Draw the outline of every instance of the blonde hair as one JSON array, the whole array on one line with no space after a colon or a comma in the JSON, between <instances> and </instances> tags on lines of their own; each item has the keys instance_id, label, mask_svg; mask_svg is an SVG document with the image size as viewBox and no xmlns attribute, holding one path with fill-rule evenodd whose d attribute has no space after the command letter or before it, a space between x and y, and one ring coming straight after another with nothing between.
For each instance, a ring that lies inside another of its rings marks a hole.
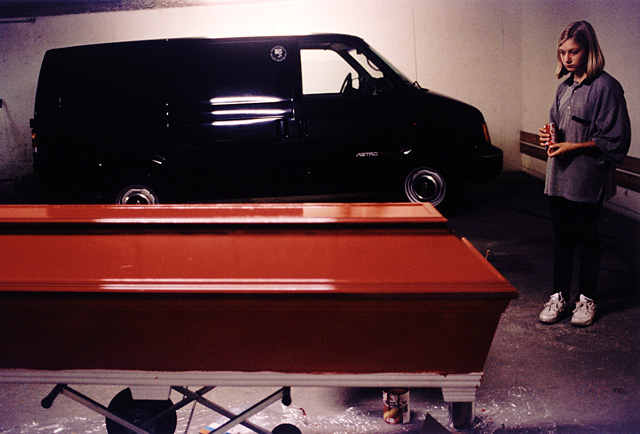
<instances>
[{"instance_id":1,"label":"blonde hair","mask_svg":"<svg viewBox=\"0 0 640 434\"><path fill-rule=\"evenodd\" d=\"M599 76L604 71L605 59L597 39L595 31L590 23L586 21L577 21L569 24L566 27L561 33L558 39L558 46L557 53L558 65L556 71L556 76L560 78L569 72L562 63L559 47L565 42L570 39L574 40L578 44L587 51L588 55L587 60L587 80L592 80Z\"/></svg>"}]
</instances>

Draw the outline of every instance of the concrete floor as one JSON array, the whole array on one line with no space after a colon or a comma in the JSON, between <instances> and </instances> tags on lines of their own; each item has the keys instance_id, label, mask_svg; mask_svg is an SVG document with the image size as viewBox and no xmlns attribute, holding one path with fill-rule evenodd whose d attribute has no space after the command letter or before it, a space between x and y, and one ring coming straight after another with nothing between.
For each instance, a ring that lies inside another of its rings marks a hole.
<instances>
[{"instance_id":1,"label":"concrete floor","mask_svg":"<svg viewBox=\"0 0 640 434\"><path fill-rule=\"evenodd\" d=\"M587 329L573 328L567 319L551 326L540 325L536 317L550 294L553 237L541 181L522 173L504 173L496 180L486 184L468 186L467 204L462 212L449 218L449 227L459 235L468 238L520 292L520 297L511 303L500 322L485 366L483 383L477 393L474 427L462 432L477 434L631 434L640 432L640 223L605 209L601 221L603 259L597 321ZM281 423L293 423L305 434L337 433L416 433L435 432L421 429L427 413L444 426L448 421L448 412L438 389L411 389L411 420L410 424L391 426L382 421L381 390L365 388L292 388L292 406L286 407L278 403L252 418L252 422L269 429ZM103 418L63 396L59 397L47 411L39 403L54 385L4 385L0 386L0 434L57 434L106 433ZM273 392L276 388L242 388L220 387L206 396L236 413ZM192 405L180 410L176 433L193 434L210 424L220 423L225 420L198 405L191 416ZM76 388L104 405L122 388L112 387L79 386ZM232 433L251 432L243 428L233 428ZM175 402L181 397L174 391L172 397Z\"/></svg>"}]
</instances>

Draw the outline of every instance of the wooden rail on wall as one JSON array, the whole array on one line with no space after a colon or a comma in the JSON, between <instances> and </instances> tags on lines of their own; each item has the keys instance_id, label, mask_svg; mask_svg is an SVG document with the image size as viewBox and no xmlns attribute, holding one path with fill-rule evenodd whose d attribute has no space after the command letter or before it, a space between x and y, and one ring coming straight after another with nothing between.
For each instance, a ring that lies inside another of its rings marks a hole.
<instances>
[{"instance_id":1,"label":"wooden rail on wall","mask_svg":"<svg viewBox=\"0 0 640 434\"><path fill-rule=\"evenodd\" d=\"M633 157L627 157L622 164L618 166L616 174L617 178L617 182L620 187L635 191L640 193L640 159ZM547 157L546 150L538 144L538 134L520 131L520 152L540 160L546 161Z\"/></svg>"}]
</instances>

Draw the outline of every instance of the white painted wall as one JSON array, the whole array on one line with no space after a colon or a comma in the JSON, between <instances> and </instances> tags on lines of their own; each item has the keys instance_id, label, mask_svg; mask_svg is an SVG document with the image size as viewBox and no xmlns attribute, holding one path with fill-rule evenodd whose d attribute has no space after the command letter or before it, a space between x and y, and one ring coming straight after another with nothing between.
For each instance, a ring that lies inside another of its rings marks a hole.
<instances>
[{"instance_id":1,"label":"white painted wall","mask_svg":"<svg viewBox=\"0 0 640 434\"><path fill-rule=\"evenodd\" d=\"M332 32L353 34L362 37L408 76L418 80L422 86L458 98L479 108L486 118L494 144L505 151L506 170L520 170L523 162L519 152L518 135L520 130L534 132L544 123L558 82L553 75L555 68L555 47L557 36L567 22L578 19L590 20L597 31L607 59L607 70L621 81L626 91L633 125L640 125L640 53L634 48L640 46L640 1L608 0L605 8L602 0L244 0L212 0L209 6L74 15L38 18L34 23L0 23L0 97L4 100L0 115L0 180L27 174L31 168L30 130L27 122L32 116L37 77L44 52L49 48L112 41L193 36L233 36ZM640 158L640 145L635 137L631 154Z\"/></svg>"}]
</instances>

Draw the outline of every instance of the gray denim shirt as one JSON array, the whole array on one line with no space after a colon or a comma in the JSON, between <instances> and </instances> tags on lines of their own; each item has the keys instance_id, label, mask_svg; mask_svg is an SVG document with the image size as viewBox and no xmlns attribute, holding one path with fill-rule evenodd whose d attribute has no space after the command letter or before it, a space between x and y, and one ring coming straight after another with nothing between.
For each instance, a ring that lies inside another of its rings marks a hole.
<instances>
[{"instance_id":1,"label":"gray denim shirt","mask_svg":"<svg viewBox=\"0 0 640 434\"><path fill-rule=\"evenodd\" d=\"M594 141L598 147L579 149L560 156L548 159L544 193L550 196L560 196L572 201L596 203L602 198L608 199L614 196L616 191L615 172L615 165L623 161L629 149L631 140L631 128L623 89L618 81L607 73L603 73L593 80L585 80L580 83L575 83L572 76L559 85L554 103L550 112L550 122L556 123L558 127L557 142L581 142Z\"/></svg>"}]
</instances>

